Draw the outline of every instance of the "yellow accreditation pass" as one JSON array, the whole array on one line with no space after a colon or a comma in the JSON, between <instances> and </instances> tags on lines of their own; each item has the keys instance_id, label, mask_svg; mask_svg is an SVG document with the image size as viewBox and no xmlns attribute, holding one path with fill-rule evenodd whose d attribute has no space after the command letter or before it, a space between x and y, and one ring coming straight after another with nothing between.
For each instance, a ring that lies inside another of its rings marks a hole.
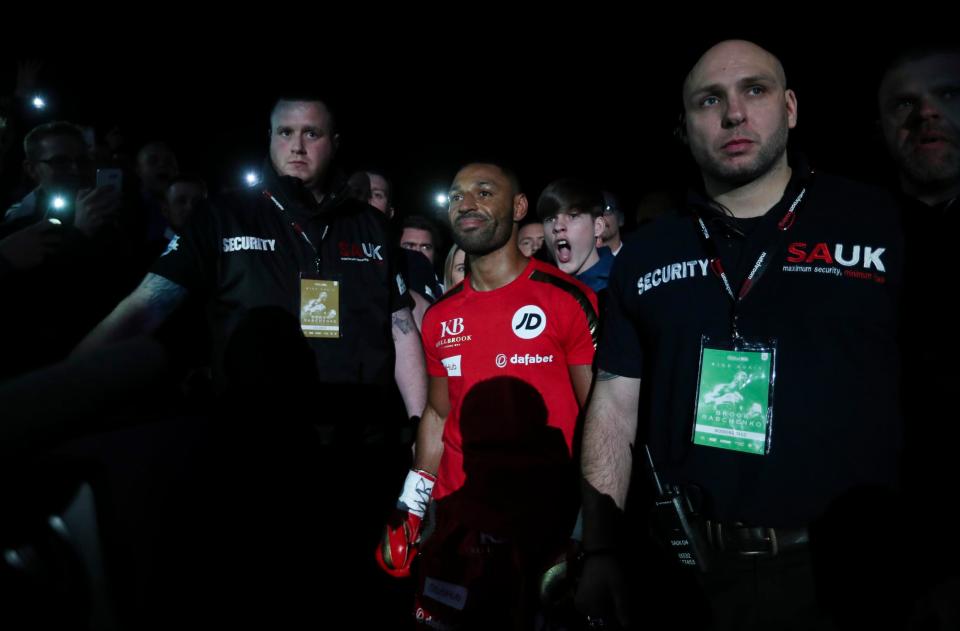
<instances>
[{"instance_id":1,"label":"yellow accreditation pass","mask_svg":"<svg viewBox=\"0 0 960 631\"><path fill-rule=\"evenodd\" d=\"M339 297L340 285L337 281L300 278L300 324L304 335L309 338L340 338L340 310Z\"/></svg>"}]
</instances>

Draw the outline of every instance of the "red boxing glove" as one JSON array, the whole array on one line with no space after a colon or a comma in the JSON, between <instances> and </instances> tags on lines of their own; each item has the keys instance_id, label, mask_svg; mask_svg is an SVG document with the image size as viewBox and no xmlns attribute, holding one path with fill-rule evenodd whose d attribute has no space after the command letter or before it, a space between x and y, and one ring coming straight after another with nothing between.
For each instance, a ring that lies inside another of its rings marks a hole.
<instances>
[{"instance_id":1,"label":"red boxing glove","mask_svg":"<svg viewBox=\"0 0 960 631\"><path fill-rule=\"evenodd\" d=\"M386 525L381 542L376 551L376 559L385 572L395 577L404 578L410 576L410 567L416 555L420 537L420 529L436 478L425 471L409 471L397 507Z\"/></svg>"}]
</instances>

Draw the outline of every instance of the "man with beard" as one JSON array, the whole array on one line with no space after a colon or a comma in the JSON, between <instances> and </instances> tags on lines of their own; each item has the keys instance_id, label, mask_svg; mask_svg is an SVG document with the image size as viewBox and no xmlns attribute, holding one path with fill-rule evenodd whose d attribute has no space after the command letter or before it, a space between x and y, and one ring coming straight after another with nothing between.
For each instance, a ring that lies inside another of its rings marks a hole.
<instances>
[{"instance_id":1,"label":"man with beard","mask_svg":"<svg viewBox=\"0 0 960 631\"><path fill-rule=\"evenodd\" d=\"M597 248L607 247L613 256L618 255L623 246L623 241L621 236L621 232L625 223L625 216L618 198L613 194L607 191L603 191L603 195L605 203L602 216L604 224L603 230L597 240Z\"/></svg>"},{"instance_id":2,"label":"man with beard","mask_svg":"<svg viewBox=\"0 0 960 631\"><path fill-rule=\"evenodd\" d=\"M837 499L865 486L891 486L896 479L901 422L898 410L896 307L901 285L902 252L895 205L882 191L813 171L798 157L787 158L787 139L798 118L797 99L777 58L751 42L732 40L712 46L691 69L683 84L683 136L702 175L702 188L690 194L685 211L645 224L618 257L610 277L596 383L586 415L583 445L585 563L577 603L596 627L616 617L624 627L663 613L674 628L703 627L711 617L717 628L821 628L825 620L815 597L808 529ZM861 608L860 616L892 616L882 585L872 597L885 605ZM844 551L854 556L869 533L844 531ZM655 508L656 546L643 545L651 505ZM641 594L634 568L661 573ZM648 476L646 446L659 477Z\"/></svg>"},{"instance_id":3,"label":"man with beard","mask_svg":"<svg viewBox=\"0 0 960 631\"><path fill-rule=\"evenodd\" d=\"M898 168L900 189L903 194L935 210L945 211L953 207L960 192L960 48L914 50L900 56L889 66L882 79L878 94L880 124L886 145Z\"/></svg>"},{"instance_id":4,"label":"man with beard","mask_svg":"<svg viewBox=\"0 0 960 631\"><path fill-rule=\"evenodd\" d=\"M437 628L531 628L537 599L536 579L563 549L576 515L575 466L570 455L577 417L589 389L597 319L595 295L587 287L542 262L524 257L517 246L517 225L526 214L528 203L512 173L496 164L474 163L459 170L450 189L449 215L457 244L467 252L470 267L466 279L426 311L422 333L430 378L428 402L419 427L415 462L376 557L385 570L394 576L407 576L415 554L422 519L432 495L435 507L435 526L421 553L416 616L421 623Z\"/></svg>"},{"instance_id":5,"label":"man with beard","mask_svg":"<svg viewBox=\"0 0 960 631\"><path fill-rule=\"evenodd\" d=\"M907 262L904 308L904 361L906 426L904 467L905 487L911 489L918 504L928 507L922 528L944 533L953 527L950 505L942 500L954 492L960 480L955 467L947 466L953 459L952 448L960 438L956 414L947 394L960 379L960 371L955 360L960 348L955 336L955 315L943 306L943 271L951 269L958 223L960 184L960 47L946 46L906 50L887 66L878 89L879 124L888 150L898 170L899 195L906 232ZM943 595L942 602L960 603L957 593L958 550L947 546L942 555L923 555L932 561L920 576L929 582L919 585L921 591ZM952 581L952 590L944 590Z\"/></svg>"}]
</instances>

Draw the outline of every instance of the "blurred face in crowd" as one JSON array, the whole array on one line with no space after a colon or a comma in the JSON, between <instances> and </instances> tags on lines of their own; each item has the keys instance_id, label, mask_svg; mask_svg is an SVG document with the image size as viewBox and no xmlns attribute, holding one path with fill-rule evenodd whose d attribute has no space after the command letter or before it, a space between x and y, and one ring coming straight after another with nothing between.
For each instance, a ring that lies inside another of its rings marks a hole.
<instances>
[{"instance_id":1,"label":"blurred face in crowd","mask_svg":"<svg viewBox=\"0 0 960 631\"><path fill-rule=\"evenodd\" d=\"M270 157L277 174L295 177L303 181L307 188L314 189L322 185L336 150L337 138L333 133L332 118L328 109L322 102L306 101L281 101L275 109L271 118L271 130Z\"/></svg>"},{"instance_id":2,"label":"blurred face in crowd","mask_svg":"<svg viewBox=\"0 0 960 631\"><path fill-rule=\"evenodd\" d=\"M373 173L368 173L370 185L370 196L368 199L368 203L382 212L389 217L391 215L390 208L390 195L389 184L383 176Z\"/></svg>"},{"instance_id":3,"label":"blurred face in crowd","mask_svg":"<svg viewBox=\"0 0 960 631\"><path fill-rule=\"evenodd\" d=\"M172 228L179 233L186 224L189 218L200 204L206 199L206 188L199 182L178 181L170 185L167 191L163 208L164 213Z\"/></svg>"},{"instance_id":4,"label":"blurred face in crowd","mask_svg":"<svg viewBox=\"0 0 960 631\"><path fill-rule=\"evenodd\" d=\"M175 155L171 149L162 143L151 143L142 148L137 156L137 174L145 190L158 198L162 198L166 193L171 181L179 174L179 166Z\"/></svg>"},{"instance_id":5,"label":"blurred face in crowd","mask_svg":"<svg viewBox=\"0 0 960 631\"><path fill-rule=\"evenodd\" d=\"M918 192L941 188L953 188L960 184L960 54L935 54L913 60L905 61L890 69L882 80L878 95L881 127L886 145L900 170L902 182L906 188Z\"/></svg>"},{"instance_id":6,"label":"blurred face in crowd","mask_svg":"<svg viewBox=\"0 0 960 631\"><path fill-rule=\"evenodd\" d=\"M92 176L92 164L86 147L81 139L73 135L57 135L43 137L38 144L39 149L36 160L27 160L25 165L28 175L37 183L38 187L48 193L63 190L76 190Z\"/></svg>"},{"instance_id":7,"label":"blurred face in crowd","mask_svg":"<svg viewBox=\"0 0 960 631\"><path fill-rule=\"evenodd\" d=\"M403 230L401 237L400 244L402 248L423 253L433 264L435 251L435 246L433 242L432 234L426 230L408 227Z\"/></svg>"},{"instance_id":8,"label":"blurred face in crowd","mask_svg":"<svg viewBox=\"0 0 960 631\"><path fill-rule=\"evenodd\" d=\"M465 278L466 263L466 252L462 249L458 248L453 257L451 266L450 275L451 281L450 285L447 289L460 283Z\"/></svg>"},{"instance_id":9,"label":"blurred face in crowd","mask_svg":"<svg viewBox=\"0 0 960 631\"><path fill-rule=\"evenodd\" d=\"M603 228L600 235L600 241L606 243L618 236L621 225L620 219L614 210L605 208L601 217L603 222Z\"/></svg>"},{"instance_id":10,"label":"blurred face in crowd","mask_svg":"<svg viewBox=\"0 0 960 631\"><path fill-rule=\"evenodd\" d=\"M531 223L520 227L518 234L518 246L521 252L528 258L533 256L543 246L544 240L544 228L542 223Z\"/></svg>"}]
</instances>

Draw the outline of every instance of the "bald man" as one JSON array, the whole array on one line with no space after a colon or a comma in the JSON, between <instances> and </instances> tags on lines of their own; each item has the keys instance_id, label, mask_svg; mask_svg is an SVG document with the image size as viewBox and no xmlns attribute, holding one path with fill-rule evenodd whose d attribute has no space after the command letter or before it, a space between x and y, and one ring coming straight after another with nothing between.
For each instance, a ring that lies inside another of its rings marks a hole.
<instances>
[{"instance_id":1,"label":"bald man","mask_svg":"<svg viewBox=\"0 0 960 631\"><path fill-rule=\"evenodd\" d=\"M788 135L798 122L798 101L776 56L749 41L733 40L710 47L688 73L683 86L683 137L700 169L701 182L691 192L685 213L658 218L640 229L620 253L608 284L609 302L598 351L596 384L586 417L583 446L585 566L577 603L595 628L617 619L624 626L664 614L663 624L698 627L712 619L717 628L820 628L824 618L814 596L807 527L843 495L867 485L886 487L895 482L900 426L897 389L896 301L901 287L901 247L894 201L880 191L817 172L787 152ZM656 496L657 554L646 549L641 522L651 507L650 495ZM629 586L640 583L637 569L658 575L645 610ZM646 444L661 486L649 483ZM659 568L651 559L664 557L671 563ZM689 531L679 529L678 506ZM629 491L635 508L625 514ZM669 577L689 582L680 588Z\"/></svg>"}]
</instances>

